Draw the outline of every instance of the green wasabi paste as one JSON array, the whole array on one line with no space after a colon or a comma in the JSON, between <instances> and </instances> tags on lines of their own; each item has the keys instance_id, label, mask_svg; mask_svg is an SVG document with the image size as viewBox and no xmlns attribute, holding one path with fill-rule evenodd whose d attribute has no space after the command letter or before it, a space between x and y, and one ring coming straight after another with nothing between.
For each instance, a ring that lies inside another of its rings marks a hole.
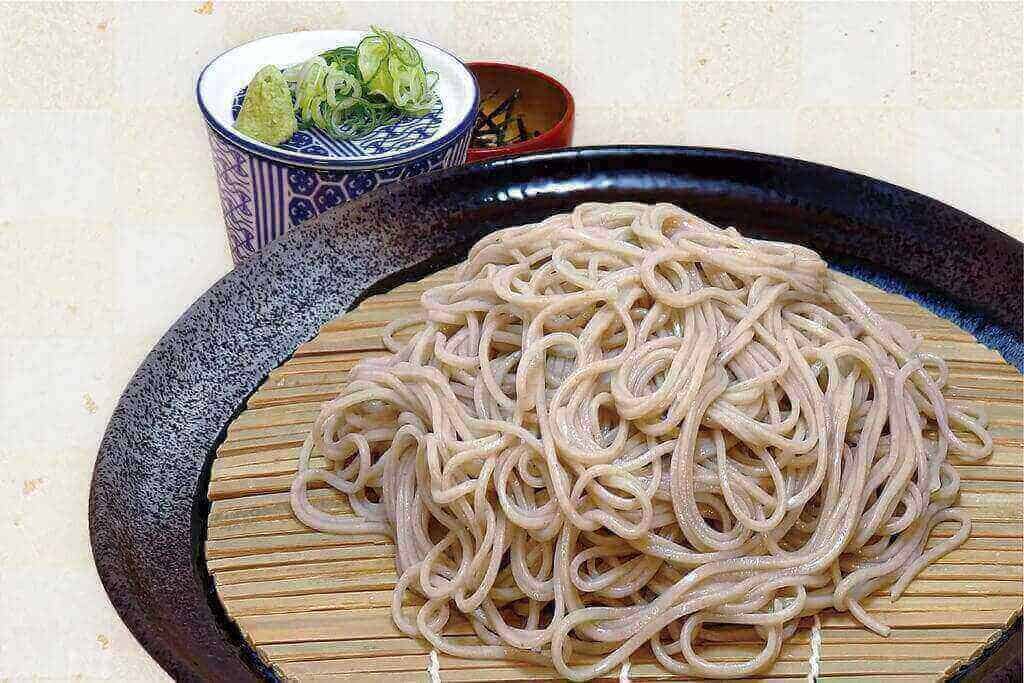
<instances>
[{"instance_id":1,"label":"green wasabi paste","mask_svg":"<svg viewBox=\"0 0 1024 683\"><path fill-rule=\"evenodd\" d=\"M281 71L273 65L268 65L258 71L249 85L240 111L235 123L235 128L244 134L271 145L278 145L291 138L297 130L297 124L291 92L289 85Z\"/></svg>"}]
</instances>

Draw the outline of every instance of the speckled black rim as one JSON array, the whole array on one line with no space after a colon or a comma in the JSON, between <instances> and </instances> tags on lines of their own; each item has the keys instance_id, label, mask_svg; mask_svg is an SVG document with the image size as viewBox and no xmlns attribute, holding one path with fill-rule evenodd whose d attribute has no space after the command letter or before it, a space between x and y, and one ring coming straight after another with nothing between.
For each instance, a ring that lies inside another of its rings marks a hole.
<instances>
[{"instance_id":1,"label":"speckled black rim","mask_svg":"<svg viewBox=\"0 0 1024 683\"><path fill-rule=\"evenodd\" d=\"M731 224L749 234L804 243L819 250L837 267L914 298L969 330L1020 368L1022 361L1022 244L970 216L924 196L870 178L797 160L734 151L668 147L607 147L534 154L451 169L383 189L327 213L291 233L225 276L183 314L142 363L117 405L102 442L94 470L89 510L91 541L98 572L113 605L142 646L178 680L258 680L272 677L224 616L212 588L202 555L208 509L206 490L212 453L228 424L263 379L324 323L368 295L460 258L474 239L496 228L538 219L588 200L673 201L717 223ZM971 676L969 668L957 673L960 680Z\"/></svg>"}]
</instances>

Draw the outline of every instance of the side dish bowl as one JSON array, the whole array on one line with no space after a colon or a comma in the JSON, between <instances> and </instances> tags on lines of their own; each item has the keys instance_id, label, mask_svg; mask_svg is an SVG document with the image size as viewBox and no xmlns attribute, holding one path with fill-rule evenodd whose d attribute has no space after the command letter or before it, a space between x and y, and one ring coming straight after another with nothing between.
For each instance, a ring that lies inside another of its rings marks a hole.
<instances>
[{"instance_id":1,"label":"side dish bowl","mask_svg":"<svg viewBox=\"0 0 1024 683\"><path fill-rule=\"evenodd\" d=\"M466 65L476 78L482 96L493 93L493 100L500 102L516 92L520 95L515 103L517 115L522 117L525 130L538 135L525 140L488 148L470 146L467 160L471 162L511 155L569 147L572 143L575 110L574 99L566 87L551 76L530 68L508 64L489 62L471 62Z\"/></svg>"},{"instance_id":2,"label":"side dish bowl","mask_svg":"<svg viewBox=\"0 0 1024 683\"><path fill-rule=\"evenodd\" d=\"M200 74L196 89L198 105L206 122L230 246L236 264L297 225L337 205L363 195L377 187L464 163L479 97L474 76L455 56L431 44L410 37L428 69L438 73L438 100L433 109L424 116L399 120L356 140L338 141L314 129L302 130L277 148L236 131L234 124L248 82L264 65L288 66L338 46L358 44L365 33L351 29L280 34L252 41L223 53L208 64Z\"/></svg>"}]
</instances>

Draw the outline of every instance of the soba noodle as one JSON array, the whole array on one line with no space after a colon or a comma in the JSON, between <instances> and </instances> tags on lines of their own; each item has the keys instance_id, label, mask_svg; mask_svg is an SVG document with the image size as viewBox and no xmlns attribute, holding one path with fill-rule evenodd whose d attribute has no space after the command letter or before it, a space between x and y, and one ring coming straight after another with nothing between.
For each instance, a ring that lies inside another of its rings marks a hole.
<instances>
[{"instance_id":1,"label":"soba noodle","mask_svg":"<svg viewBox=\"0 0 1024 683\"><path fill-rule=\"evenodd\" d=\"M802 617L834 607L884 635L889 628L861 606L866 595L887 587L894 600L923 568L962 543L971 531L968 513L954 506L960 482L946 455L977 460L992 451L985 416L954 407L941 394L949 372L943 359L917 350L921 340L873 311L829 271L817 253L797 245L746 239L733 229L719 229L673 205L583 204L571 214L493 233L474 246L454 281L424 292L419 317L389 325L383 337L391 356L357 363L340 395L325 405L303 449L290 500L299 519L315 529L336 533L383 533L394 537L398 578L392 613L398 629L450 655L472 658L512 658L549 664L571 681L609 675L639 649L674 674L723 678L750 674L769 666ZM761 652L744 662L710 661L701 649L741 628L761 641ZM327 514L309 502L308 488L320 481L345 494L355 515ZM467 619L480 644L440 634L453 619ZM959 530L925 549L934 526L955 521ZM402 607L410 590L426 600L412 618ZM327 457L327 469L310 468L313 452Z\"/></svg>"}]
</instances>

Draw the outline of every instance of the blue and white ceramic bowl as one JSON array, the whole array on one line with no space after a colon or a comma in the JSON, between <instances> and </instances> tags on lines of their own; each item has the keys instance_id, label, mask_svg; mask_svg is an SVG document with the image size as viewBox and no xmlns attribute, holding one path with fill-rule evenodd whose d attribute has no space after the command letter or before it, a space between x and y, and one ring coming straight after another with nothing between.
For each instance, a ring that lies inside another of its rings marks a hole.
<instances>
[{"instance_id":1,"label":"blue and white ceramic bowl","mask_svg":"<svg viewBox=\"0 0 1024 683\"><path fill-rule=\"evenodd\" d=\"M280 147L270 146L236 131L233 125L250 79L265 64L290 65L341 45L356 45L365 34L359 30L305 31L266 37L229 50L213 60L200 74L197 84L197 101L207 124L222 205L233 258L238 263L290 229L340 203L353 199L383 185L465 162L479 97L475 79L455 56L429 43L410 38L420 53L428 70L438 72L438 103L427 116L406 119L377 130L359 140L337 141L315 130L299 131Z\"/></svg>"}]
</instances>

